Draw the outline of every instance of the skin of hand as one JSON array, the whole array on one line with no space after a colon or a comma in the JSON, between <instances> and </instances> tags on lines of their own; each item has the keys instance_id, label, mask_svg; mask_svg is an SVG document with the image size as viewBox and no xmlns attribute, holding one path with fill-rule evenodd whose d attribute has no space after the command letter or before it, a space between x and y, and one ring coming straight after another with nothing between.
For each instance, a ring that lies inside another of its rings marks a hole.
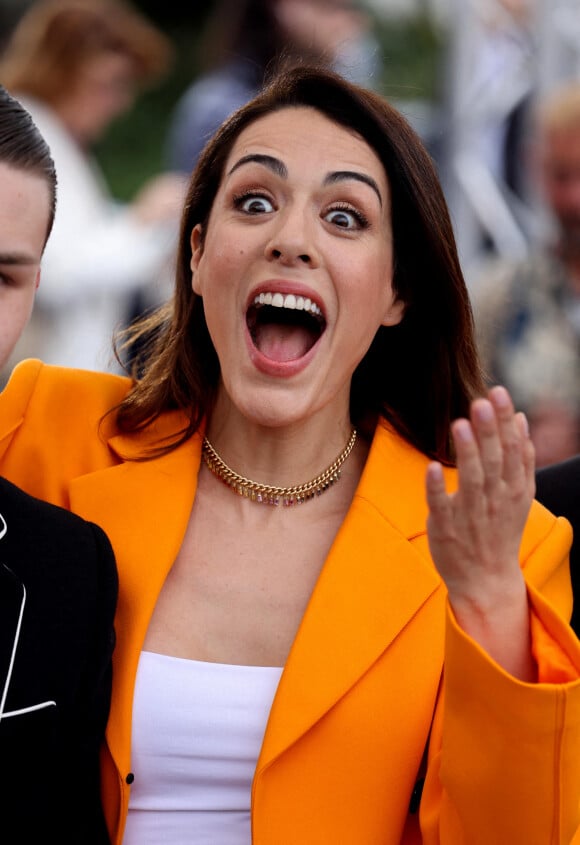
<instances>
[{"instance_id":1,"label":"skin of hand","mask_svg":"<svg viewBox=\"0 0 580 845\"><path fill-rule=\"evenodd\" d=\"M526 419L523 414L515 412L511 398L503 386L495 386L486 397L472 401L469 419L457 419L452 426L452 435L457 457L458 485L456 492L447 493L441 464L435 462L429 465L426 478L427 501L430 509L427 525L431 553L436 566L447 587L450 604L458 624L506 671L523 681L535 681L536 669L530 648L529 613L526 588L518 557L522 533L535 492L535 457Z\"/></svg>"},{"instance_id":2,"label":"skin of hand","mask_svg":"<svg viewBox=\"0 0 580 845\"><path fill-rule=\"evenodd\" d=\"M580 447L580 421L576 413L569 407L556 400L549 402L542 402L529 409L527 415L530 428L530 435L535 448L536 462L536 467L541 467L564 460L576 454Z\"/></svg>"},{"instance_id":3,"label":"skin of hand","mask_svg":"<svg viewBox=\"0 0 580 845\"><path fill-rule=\"evenodd\" d=\"M135 197L131 206L132 211L138 221L142 224L149 224L161 222L166 222L179 219L185 199L187 184L185 177L182 173L167 172L155 176L148 180Z\"/></svg>"}]
</instances>

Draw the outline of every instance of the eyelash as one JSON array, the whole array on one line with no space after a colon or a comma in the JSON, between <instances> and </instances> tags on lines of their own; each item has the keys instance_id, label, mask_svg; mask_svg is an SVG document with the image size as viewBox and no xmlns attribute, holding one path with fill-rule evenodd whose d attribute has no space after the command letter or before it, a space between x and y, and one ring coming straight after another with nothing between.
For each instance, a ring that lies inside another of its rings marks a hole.
<instances>
[{"instance_id":1,"label":"eyelash","mask_svg":"<svg viewBox=\"0 0 580 845\"><path fill-rule=\"evenodd\" d=\"M346 213L350 214L355 218L361 229L365 229L369 227L369 220L360 210L347 203L337 203L327 210L326 214L336 211L343 211Z\"/></svg>"},{"instance_id":2,"label":"eyelash","mask_svg":"<svg viewBox=\"0 0 580 845\"><path fill-rule=\"evenodd\" d=\"M274 206L273 200L262 191L253 189L244 191L233 196L233 204L235 209L240 209L244 202L249 199L265 199ZM253 212L245 212L251 214Z\"/></svg>"},{"instance_id":3,"label":"eyelash","mask_svg":"<svg viewBox=\"0 0 580 845\"><path fill-rule=\"evenodd\" d=\"M368 218L360 210L345 202L340 202L331 206L325 213L326 215L336 211L342 211L353 216L361 229L367 229L370 224ZM263 190L251 189L233 195L233 204L235 209L240 209L244 202L250 199L264 199L274 207L274 202ZM258 212L245 211L245 213L252 215Z\"/></svg>"}]
</instances>

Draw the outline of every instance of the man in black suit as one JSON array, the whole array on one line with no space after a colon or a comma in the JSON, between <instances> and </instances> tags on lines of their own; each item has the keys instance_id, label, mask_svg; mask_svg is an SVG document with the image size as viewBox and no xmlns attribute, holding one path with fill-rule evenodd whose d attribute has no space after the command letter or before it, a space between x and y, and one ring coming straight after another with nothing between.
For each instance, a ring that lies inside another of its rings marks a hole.
<instances>
[{"instance_id":1,"label":"man in black suit","mask_svg":"<svg viewBox=\"0 0 580 845\"><path fill-rule=\"evenodd\" d=\"M571 625L577 635L580 636L580 454L566 460L540 468L536 473L536 498L554 514L566 517L571 523L574 533L574 537L570 554L570 563L571 577L574 600Z\"/></svg>"},{"instance_id":2,"label":"man in black suit","mask_svg":"<svg viewBox=\"0 0 580 845\"><path fill-rule=\"evenodd\" d=\"M115 611L118 585L114 556L108 538L99 527L69 512L32 497L0 477L0 841L19 843L56 843L63 845L95 845L109 842L100 799L99 755L110 706ZM56 201L56 175L48 147L27 112L0 85L0 368L6 363L30 315L40 277L40 260L54 220Z\"/></svg>"}]
</instances>

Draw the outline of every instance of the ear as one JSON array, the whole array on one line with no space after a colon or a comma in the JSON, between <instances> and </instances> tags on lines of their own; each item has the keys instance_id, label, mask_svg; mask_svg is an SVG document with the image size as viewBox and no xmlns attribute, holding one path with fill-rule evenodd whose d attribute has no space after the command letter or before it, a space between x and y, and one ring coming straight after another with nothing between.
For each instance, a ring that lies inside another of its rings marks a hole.
<instances>
[{"instance_id":1,"label":"ear","mask_svg":"<svg viewBox=\"0 0 580 845\"><path fill-rule=\"evenodd\" d=\"M396 299L391 302L386 310L380 325L387 326L393 326L399 324L403 318L405 311L405 304L401 299Z\"/></svg>"},{"instance_id":2,"label":"ear","mask_svg":"<svg viewBox=\"0 0 580 845\"><path fill-rule=\"evenodd\" d=\"M201 224L197 224L192 231L190 239L190 243L192 255L190 263L190 268L192 272L192 286L193 290L196 294L201 295L198 271L203 252L203 230Z\"/></svg>"}]
</instances>

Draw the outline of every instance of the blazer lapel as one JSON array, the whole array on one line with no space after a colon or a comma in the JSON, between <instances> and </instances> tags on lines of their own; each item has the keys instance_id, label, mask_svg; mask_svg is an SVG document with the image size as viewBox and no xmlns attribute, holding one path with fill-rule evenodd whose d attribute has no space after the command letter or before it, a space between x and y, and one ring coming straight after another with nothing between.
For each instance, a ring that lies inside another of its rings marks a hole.
<instances>
[{"instance_id":1,"label":"blazer lapel","mask_svg":"<svg viewBox=\"0 0 580 845\"><path fill-rule=\"evenodd\" d=\"M9 436L22 424L28 401L39 373L43 366L41 361L29 361L25 368L20 367L18 375L19 389L17 394L12 396L6 408L3 407L0 416L0 457L3 456L10 441Z\"/></svg>"},{"instance_id":2,"label":"blazer lapel","mask_svg":"<svg viewBox=\"0 0 580 845\"><path fill-rule=\"evenodd\" d=\"M345 521L335 540L312 596L279 684L265 736L258 768L264 767L302 735L347 692L390 645L423 604L442 582L426 551L426 529L427 507L424 494L425 474L428 460L385 427L378 427L364 473ZM421 536L423 540L417 547L408 541Z\"/></svg>"},{"instance_id":3,"label":"blazer lapel","mask_svg":"<svg viewBox=\"0 0 580 845\"><path fill-rule=\"evenodd\" d=\"M367 464L345 522L336 537L301 624L278 687L262 749L258 769L267 764L301 736L348 691L389 646L441 582L423 543L414 545L409 540L425 536L427 512L423 481L428 460L382 425L377 429ZM131 750L124 739L130 732L132 693L141 647L159 593L181 545L196 490L203 431L175 451L153 461L126 461L110 468L78 478L71 484L71 506L74 511L104 527L115 548L123 550L118 564L122 572L117 621L118 640L113 664L122 668L115 680L107 740L120 771L129 771ZM138 439L117 436L108 445L121 456L133 457L165 433L176 430L175 418L160 422L161 431L147 433Z\"/></svg>"},{"instance_id":4,"label":"blazer lapel","mask_svg":"<svg viewBox=\"0 0 580 845\"><path fill-rule=\"evenodd\" d=\"M121 771L128 771L130 749L124 738L130 734L131 707L126 704L132 700L134 682L143 641L158 595L181 546L195 493L201 453L201 436L195 436L173 452L151 461L128 460L116 466L75 479L71 486L71 508L82 516L101 525L108 535L114 548L121 550L122 558L117 557L117 566L122 573L116 618L117 642L113 658L113 671L119 667L113 686L113 697L107 735L109 746ZM172 424L165 419L160 432L149 431L138 439L118 436L109 440L109 446L122 457L134 457L156 442L156 435L177 430L174 417Z\"/></svg>"}]
</instances>

